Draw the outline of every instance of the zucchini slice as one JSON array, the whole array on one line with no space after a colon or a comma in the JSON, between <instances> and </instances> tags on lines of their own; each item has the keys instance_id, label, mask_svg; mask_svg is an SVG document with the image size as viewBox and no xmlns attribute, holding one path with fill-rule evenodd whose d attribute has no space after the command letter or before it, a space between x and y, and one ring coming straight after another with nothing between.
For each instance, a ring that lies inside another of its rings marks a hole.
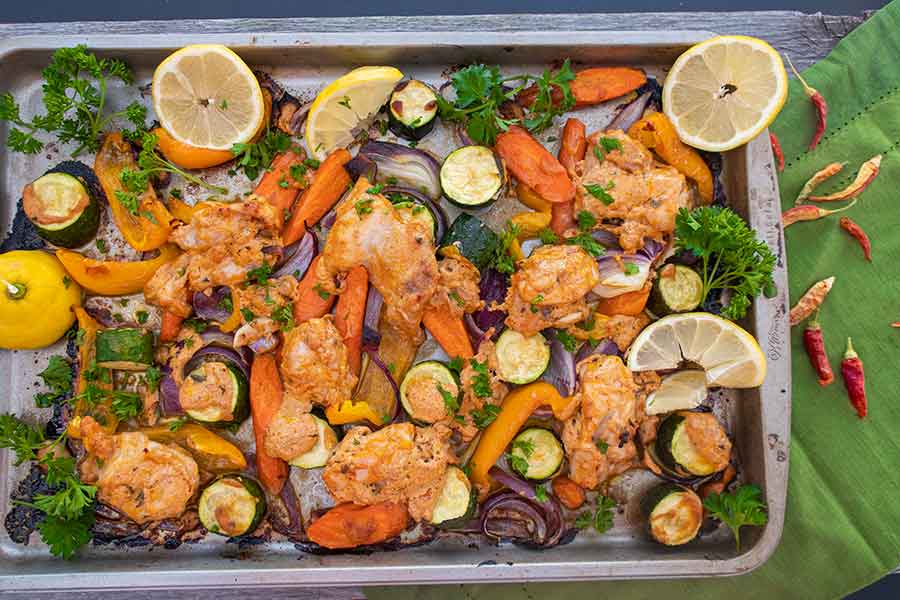
<instances>
[{"instance_id":1,"label":"zucchini slice","mask_svg":"<svg viewBox=\"0 0 900 600\"><path fill-rule=\"evenodd\" d=\"M661 317L669 314L693 311L700 305L703 295L703 283L699 274L689 267L682 265L674 265L674 272L668 276L658 275L651 291L650 310L654 315Z\"/></svg>"},{"instance_id":2,"label":"zucchini slice","mask_svg":"<svg viewBox=\"0 0 900 600\"><path fill-rule=\"evenodd\" d=\"M460 468L451 465L447 468L442 489L432 512L431 523L446 528L459 527L474 517L477 506L477 494L468 478Z\"/></svg>"},{"instance_id":3,"label":"zucchini slice","mask_svg":"<svg viewBox=\"0 0 900 600\"><path fill-rule=\"evenodd\" d=\"M95 236L99 226L100 215L98 199L91 194L83 181L72 175L60 172L50 172L29 183L23 190L23 209L40 237L54 245L66 248L77 248L87 243Z\"/></svg>"},{"instance_id":4,"label":"zucchini slice","mask_svg":"<svg viewBox=\"0 0 900 600\"><path fill-rule=\"evenodd\" d=\"M437 221L430 208L419 202L408 200L403 200L394 203L394 207L403 222L409 223L415 221L421 222L428 229L433 232L433 236L437 236L438 230Z\"/></svg>"},{"instance_id":5,"label":"zucchini slice","mask_svg":"<svg viewBox=\"0 0 900 600\"><path fill-rule=\"evenodd\" d=\"M550 347L543 335L539 333L532 336L526 337L517 331L507 328L500 336L496 345L496 352L498 363L497 373L500 378L508 383L523 384L529 383L539 379L549 365L550 359Z\"/></svg>"},{"instance_id":6,"label":"zucchini slice","mask_svg":"<svg viewBox=\"0 0 900 600\"><path fill-rule=\"evenodd\" d=\"M697 535L703 520L703 507L700 498L690 489L674 484L663 484L650 490L641 500L641 508L647 518L651 536L659 543L670 546L684 545L694 539Z\"/></svg>"},{"instance_id":7,"label":"zucchini slice","mask_svg":"<svg viewBox=\"0 0 900 600\"><path fill-rule=\"evenodd\" d=\"M215 361L205 361L198 365L186 375L179 391L180 399L186 415L195 421L213 426L226 426L243 422L249 415L249 385L242 371L231 363Z\"/></svg>"},{"instance_id":8,"label":"zucchini slice","mask_svg":"<svg viewBox=\"0 0 900 600\"><path fill-rule=\"evenodd\" d=\"M554 476L561 468L565 454L562 445L557 437L550 430L538 427L531 427L518 434L512 443L510 453L514 458L510 463L511 468L524 477L533 480L542 480ZM522 468L527 464L527 468Z\"/></svg>"},{"instance_id":9,"label":"zucchini slice","mask_svg":"<svg viewBox=\"0 0 900 600\"><path fill-rule=\"evenodd\" d=\"M325 466L327 462L338 442L337 435L330 425L324 420L312 414L317 426L318 437L315 446L302 455L296 457L290 461L290 465L305 469L312 469Z\"/></svg>"},{"instance_id":10,"label":"zucchini slice","mask_svg":"<svg viewBox=\"0 0 900 600\"><path fill-rule=\"evenodd\" d=\"M398 83L390 97L388 106L389 124L389 129L398 136L409 140L419 140L432 131L437 119L438 110L437 93L428 85L418 80L409 80Z\"/></svg>"},{"instance_id":11,"label":"zucchini slice","mask_svg":"<svg viewBox=\"0 0 900 600\"><path fill-rule=\"evenodd\" d=\"M208 531L229 537L234 537L249 534L257 528L266 512L267 504L265 495L259 483L250 477L238 474L226 474L216 479L203 490L198 503L199 520Z\"/></svg>"},{"instance_id":12,"label":"zucchini slice","mask_svg":"<svg viewBox=\"0 0 900 600\"><path fill-rule=\"evenodd\" d=\"M139 328L118 328L98 330L95 341L96 362L98 367L132 371L143 371L153 364L154 340L152 332Z\"/></svg>"},{"instance_id":13,"label":"zucchini slice","mask_svg":"<svg viewBox=\"0 0 900 600\"><path fill-rule=\"evenodd\" d=\"M445 159L440 171L441 185L446 198L461 208L481 208L490 204L500 196L504 185L503 171L493 151L488 147L472 145L460 148L450 153Z\"/></svg>"},{"instance_id":14,"label":"zucchini slice","mask_svg":"<svg viewBox=\"0 0 900 600\"><path fill-rule=\"evenodd\" d=\"M683 477L710 475L725 468L730 460L731 443L721 425L712 413L691 412L681 411L668 416L660 424L654 446L656 455L666 468Z\"/></svg>"},{"instance_id":15,"label":"zucchini slice","mask_svg":"<svg viewBox=\"0 0 900 600\"><path fill-rule=\"evenodd\" d=\"M462 255L471 262L481 271L489 265L500 242L499 236L476 217L466 213L461 213L453 222L441 242L441 246L456 246Z\"/></svg>"},{"instance_id":16,"label":"zucchini slice","mask_svg":"<svg viewBox=\"0 0 900 600\"><path fill-rule=\"evenodd\" d=\"M400 399L404 409L413 421L430 424L452 417L458 408L458 400L460 388L452 372L441 362L432 360L420 363L412 367L406 374L400 386Z\"/></svg>"}]
</instances>

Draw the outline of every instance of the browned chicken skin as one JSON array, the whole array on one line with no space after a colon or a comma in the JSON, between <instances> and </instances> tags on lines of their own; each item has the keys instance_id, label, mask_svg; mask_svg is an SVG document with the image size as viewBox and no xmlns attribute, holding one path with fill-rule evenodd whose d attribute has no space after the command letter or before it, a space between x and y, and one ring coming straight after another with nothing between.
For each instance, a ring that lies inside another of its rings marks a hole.
<instances>
[{"instance_id":1,"label":"browned chicken skin","mask_svg":"<svg viewBox=\"0 0 900 600\"><path fill-rule=\"evenodd\" d=\"M689 206L690 194L685 178L675 168L656 163L651 154L644 146L620 130L594 132L588 139L589 149L581 168L582 176L577 180L575 208L576 212L584 210L594 215L600 224L605 218L622 220L621 225L606 227L619 236L619 243L626 252L634 252L643 246L643 238L648 237L660 240L674 230L675 218L679 208ZM605 153L605 160L601 161L591 149L595 147L601 137L617 139L622 147ZM600 185L614 201L609 205L589 192L585 185Z\"/></svg>"},{"instance_id":2,"label":"browned chicken skin","mask_svg":"<svg viewBox=\"0 0 900 600\"><path fill-rule=\"evenodd\" d=\"M367 269L372 285L385 297L385 317L391 323L407 333L415 334L418 330L425 308L437 289L438 271L431 235L420 221L404 222L388 200L381 195L366 192L372 187L365 178L361 177L349 195L337 208L336 220L330 231L317 267L317 275L325 291L337 292L336 277L361 264Z\"/></svg>"},{"instance_id":3,"label":"browned chicken skin","mask_svg":"<svg viewBox=\"0 0 900 600\"><path fill-rule=\"evenodd\" d=\"M410 423L398 423L374 432L365 427L354 427L341 441L328 461L323 476L326 485L338 503L351 502L362 505L369 505L385 501L395 502L407 505L410 516L416 521L430 518L441 489L448 464L453 461L448 445L449 429L439 426L417 427Z\"/></svg>"},{"instance_id":4,"label":"browned chicken skin","mask_svg":"<svg viewBox=\"0 0 900 600\"><path fill-rule=\"evenodd\" d=\"M81 437L89 454L88 463L93 458L98 459L99 468L96 474L97 496L99 500L121 512L138 523L177 517L183 513L188 502L197 492L199 484L199 470L196 462L188 453L179 447L150 441L142 432L128 432L111 435L105 432L93 418L88 416L81 420Z\"/></svg>"},{"instance_id":5,"label":"browned chicken skin","mask_svg":"<svg viewBox=\"0 0 900 600\"><path fill-rule=\"evenodd\" d=\"M463 391L463 397L458 414L463 422L455 419L449 424L453 429L459 432L464 442L471 441L479 431L473 418L473 411L483 411L485 405L489 404L499 406L508 393L508 387L497 375L498 364L495 344L490 340L494 329L490 329L486 333L474 359L478 364L486 366L487 374L480 372L473 365L472 361L467 361L460 374ZM476 392L476 380L484 383L486 377L488 384L487 390L482 385L477 386L482 395ZM489 395L484 395L489 390Z\"/></svg>"},{"instance_id":6,"label":"browned chicken skin","mask_svg":"<svg viewBox=\"0 0 900 600\"><path fill-rule=\"evenodd\" d=\"M465 313L470 313L482 308L485 303L481 300L479 287L480 275L478 268L461 255L455 247L451 247L449 254L438 262L438 286L429 304L437 310L444 311L460 317Z\"/></svg>"}]
</instances>

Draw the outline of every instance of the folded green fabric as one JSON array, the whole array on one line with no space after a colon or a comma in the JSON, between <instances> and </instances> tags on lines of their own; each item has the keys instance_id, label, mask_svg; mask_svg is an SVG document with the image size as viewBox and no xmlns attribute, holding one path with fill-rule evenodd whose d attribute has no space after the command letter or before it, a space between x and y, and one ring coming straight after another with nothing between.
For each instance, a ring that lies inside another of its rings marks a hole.
<instances>
[{"instance_id":1,"label":"folded green fabric","mask_svg":"<svg viewBox=\"0 0 900 600\"><path fill-rule=\"evenodd\" d=\"M791 206L805 180L829 162L847 162L844 172L821 187L828 194L850 182L861 162L882 153L881 173L856 206L845 213L862 226L872 239L874 262L866 262L856 242L838 226L838 216L791 226L786 232L791 298L796 300L814 282L834 274L837 280L820 314L829 356L837 378L828 388L819 387L801 343L802 325L792 331L793 368L793 406L788 503L783 539L772 558L758 570L743 576L702 580L402 587L367 589L368 598L389 600L529 598L548 600L614 597L618 600L661 598L665 600L839 598L874 581L900 565L900 380L900 331L889 326L900 319L900 105L900 0L894 1L841 41L828 57L805 72L803 76L829 100L828 132L814 152L805 152L815 126L814 112L798 81L792 80L789 100L773 127L781 142L788 162L780 183L783 208ZM840 374L840 361L849 335L866 367L869 416L860 421L849 404Z\"/></svg>"}]
</instances>

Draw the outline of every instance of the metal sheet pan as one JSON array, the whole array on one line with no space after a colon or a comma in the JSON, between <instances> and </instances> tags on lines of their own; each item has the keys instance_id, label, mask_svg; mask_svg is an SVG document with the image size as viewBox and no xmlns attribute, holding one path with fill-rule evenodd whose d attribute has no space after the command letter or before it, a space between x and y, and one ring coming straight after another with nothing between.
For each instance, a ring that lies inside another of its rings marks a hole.
<instances>
[{"instance_id":1,"label":"metal sheet pan","mask_svg":"<svg viewBox=\"0 0 900 600\"><path fill-rule=\"evenodd\" d=\"M768 373L762 388L721 394L719 405L734 437L743 479L762 485L771 516L767 527L747 532L740 554L736 554L731 537L722 530L679 549L664 548L647 540L640 524L629 523L626 515L618 515L615 527L604 536L582 535L569 545L542 552L508 546L496 547L463 539L445 539L426 546L364 556L315 556L300 554L290 543L242 548L212 539L173 550L153 549L90 548L77 560L67 562L51 558L40 545L18 546L0 531L0 590L194 588L222 586L345 585L695 577L744 573L762 564L773 553L782 532L787 483L790 418L790 358L788 341L786 265L777 188L768 137L764 134L745 147L726 154L723 178L730 205L744 216L779 256L774 278L779 293L772 299L759 298L745 324L757 337L768 358ZM529 32L458 32L259 33L255 34L31 36L0 41L0 82L22 102L26 115L40 106L40 71L54 48L85 42L102 54L127 58L141 82L148 81L153 68L168 52L187 43L220 42L235 48L251 65L267 70L294 92L311 93L345 69L362 64L394 64L410 75L434 82L449 65L477 60L535 72L551 61L567 57L585 64L638 64L659 77L685 47L708 37L710 33L683 31L627 32L577 31ZM0 357L0 411L33 415L31 388L44 360L29 352L1 352ZM28 158L1 150L0 155L0 227L7 230L23 184L67 154L54 151ZM0 453L0 512L7 513L10 489L22 475L7 453ZM609 115L602 110L581 112L591 130L604 124ZM124 105L127 98L111 94L113 106Z\"/></svg>"}]
</instances>

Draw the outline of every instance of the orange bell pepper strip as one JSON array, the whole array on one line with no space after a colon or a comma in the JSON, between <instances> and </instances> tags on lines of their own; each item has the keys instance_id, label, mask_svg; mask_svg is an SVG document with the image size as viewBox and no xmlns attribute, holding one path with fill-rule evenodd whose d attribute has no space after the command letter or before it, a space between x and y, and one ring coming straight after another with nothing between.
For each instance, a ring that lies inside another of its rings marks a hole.
<instances>
[{"instance_id":1,"label":"orange bell pepper strip","mask_svg":"<svg viewBox=\"0 0 900 600\"><path fill-rule=\"evenodd\" d=\"M291 210L302 188L306 188L306 178L302 176L301 181L295 180L291 174L291 168L297 165L302 165L304 158L290 149L274 158L269 168L264 173L253 193L264 198L282 214Z\"/></svg>"},{"instance_id":2,"label":"orange bell pepper strip","mask_svg":"<svg viewBox=\"0 0 900 600\"><path fill-rule=\"evenodd\" d=\"M539 381L517 388L508 394L501 405L501 410L497 417L483 432L474 453L469 462L471 478L483 497L489 492L491 483L488 471L502 455L507 447L534 411L541 406L550 406L556 418L562 420L567 417L573 402L572 398L565 398L549 383Z\"/></svg>"},{"instance_id":3,"label":"orange bell pepper strip","mask_svg":"<svg viewBox=\"0 0 900 600\"><path fill-rule=\"evenodd\" d=\"M287 246L301 239L306 232L306 228L314 225L336 204L351 185L351 178L344 167L351 159L351 154L345 149L338 149L333 152L321 163L314 175L312 183L299 199L282 233L283 244Z\"/></svg>"},{"instance_id":4,"label":"orange bell pepper strip","mask_svg":"<svg viewBox=\"0 0 900 600\"><path fill-rule=\"evenodd\" d=\"M423 315L423 324L451 358L470 358L475 355L463 321L461 317L457 317L445 310L433 308L428 308Z\"/></svg>"},{"instance_id":5,"label":"orange bell pepper strip","mask_svg":"<svg viewBox=\"0 0 900 600\"><path fill-rule=\"evenodd\" d=\"M101 296L115 296L135 294L141 292L145 285L161 266L176 259L181 253L175 245L167 244L160 248L160 254L156 258L140 261L102 261L90 258L72 250L62 249L56 250L56 255L71 278L89 293Z\"/></svg>"},{"instance_id":6,"label":"orange bell pepper strip","mask_svg":"<svg viewBox=\"0 0 900 600\"><path fill-rule=\"evenodd\" d=\"M119 131L107 134L95 159L94 170L101 184L110 206L113 220L126 242L138 251L149 251L160 247L167 241L172 217L162 202L158 199L152 186L148 184L147 189L139 196L136 215L129 211L118 198L116 192L127 193L120 178L122 171L126 169L136 172L139 168L133 156L131 145L123 139Z\"/></svg>"},{"instance_id":7,"label":"orange bell pepper strip","mask_svg":"<svg viewBox=\"0 0 900 600\"><path fill-rule=\"evenodd\" d=\"M188 450L203 470L214 474L238 471L243 471L247 466L246 458L239 448L232 443L203 426L193 423L184 423L173 432L168 424L164 423L160 425L139 429L153 441L161 443L176 443Z\"/></svg>"},{"instance_id":8,"label":"orange bell pepper strip","mask_svg":"<svg viewBox=\"0 0 900 600\"><path fill-rule=\"evenodd\" d=\"M348 350L348 355L351 371L359 377L361 365L361 354L364 316L368 292L368 274L365 267L357 266L349 271L344 282L344 289L337 301L334 317L334 323Z\"/></svg>"},{"instance_id":9,"label":"orange bell pepper strip","mask_svg":"<svg viewBox=\"0 0 900 600\"><path fill-rule=\"evenodd\" d=\"M314 318L320 318L329 312L335 301L335 295L325 291L320 286L316 272L321 255L314 258L303 278L299 283L296 297L293 307L293 318L296 325Z\"/></svg>"},{"instance_id":10,"label":"orange bell pepper strip","mask_svg":"<svg viewBox=\"0 0 900 600\"><path fill-rule=\"evenodd\" d=\"M74 388L77 397L86 390L89 382L85 376L86 370L94 363L96 334L104 328L81 307L75 307L75 313L78 325L78 372ZM84 416L93 416L106 432L112 432L116 430L119 421L110 409L111 399L107 398L92 406L84 399L80 398L75 401L74 413L67 427L68 434L75 438L80 438L81 434L80 420ZM90 382L101 389L106 390L112 389L112 380L111 371L107 369L98 369L106 375L98 373L98 379Z\"/></svg>"},{"instance_id":11,"label":"orange bell pepper strip","mask_svg":"<svg viewBox=\"0 0 900 600\"><path fill-rule=\"evenodd\" d=\"M650 286L646 286L642 289L624 293L614 297L601 299L595 307L597 312L603 315L619 315L636 316L642 313L647 303L650 292Z\"/></svg>"},{"instance_id":12,"label":"orange bell pepper strip","mask_svg":"<svg viewBox=\"0 0 900 600\"><path fill-rule=\"evenodd\" d=\"M195 205L189 205L183 201L174 197L172 197L168 200L167 207L170 213L174 218L184 222L185 223L190 223L199 206Z\"/></svg>"},{"instance_id":13,"label":"orange bell pepper strip","mask_svg":"<svg viewBox=\"0 0 900 600\"><path fill-rule=\"evenodd\" d=\"M265 449L265 434L268 427L283 401L283 388L275 357L271 354L260 354L255 357L251 366L250 389L251 414L256 446L256 462L260 480L269 492L276 495L280 493L288 477L289 467L284 460L270 456Z\"/></svg>"},{"instance_id":14,"label":"orange bell pepper strip","mask_svg":"<svg viewBox=\"0 0 900 600\"><path fill-rule=\"evenodd\" d=\"M495 148L509 170L517 180L531 188L541 197L551 203L567 202L575 198L575 188L566 170L560 162L524 129L518 126L511 126L508 130L498 135Z\"/></svg>"},{"instance_id":15,"label":"orange bell pepper strip","mask_svg":"<svg viewBox=\"0 0 900 600\"><path fill-rule=\"evenodd\" d=\"M714 194L714 185L712 173L706 163L697 151L683 143L679 138L671 121L662 112L652 112L636 122L629 128L628 135L656 153L661 158L697 185L698 193L705 204L712 203Z\"/></svg>"}]
</instances>

